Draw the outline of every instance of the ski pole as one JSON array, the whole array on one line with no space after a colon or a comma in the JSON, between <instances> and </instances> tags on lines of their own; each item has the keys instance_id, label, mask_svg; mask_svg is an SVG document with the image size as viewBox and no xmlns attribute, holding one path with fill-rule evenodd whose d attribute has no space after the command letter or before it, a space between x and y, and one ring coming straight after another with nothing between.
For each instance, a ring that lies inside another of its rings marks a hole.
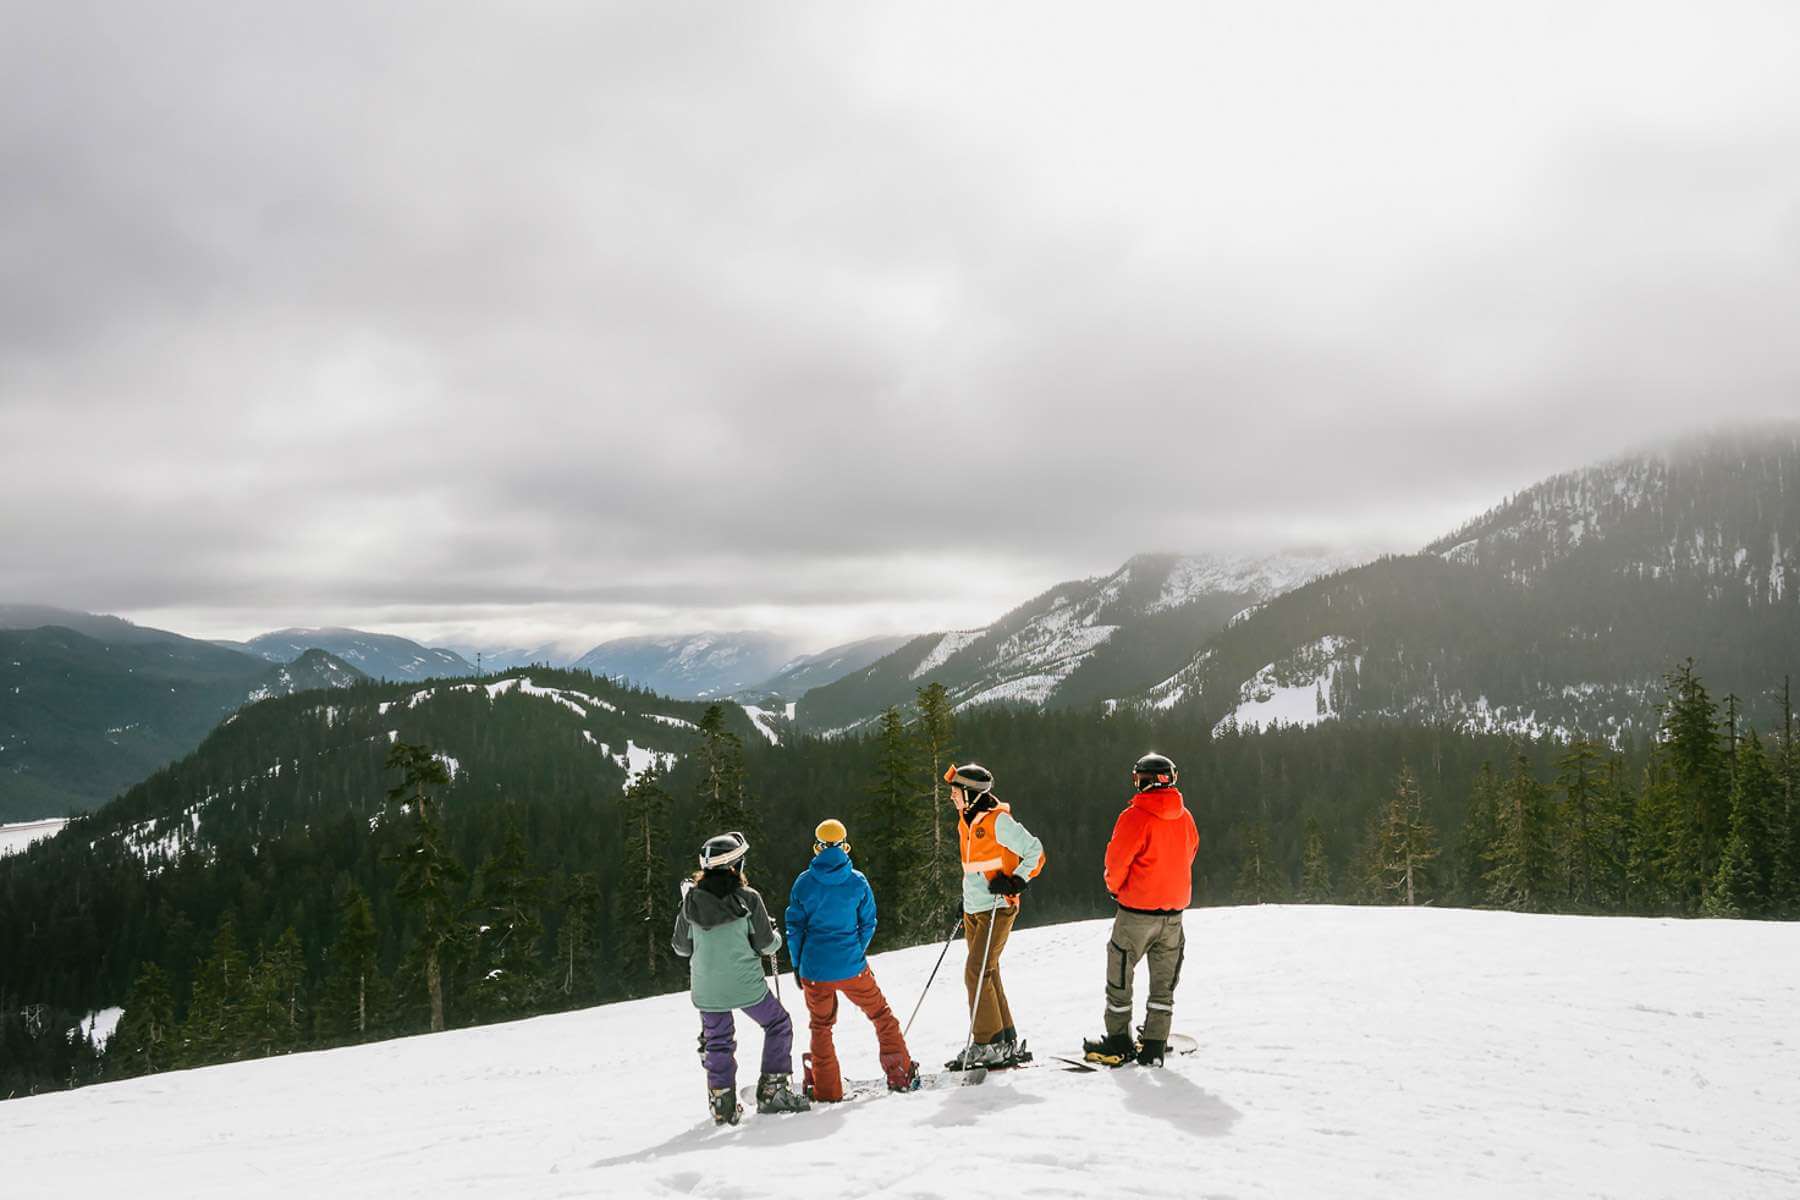
<instances>
[{"instance_id":1,"label":"ski pole","mask_svg":"<svg viewBox=\"0 0 1800 1200\"><path fill-rule=\"evenodd\" d=\"M989 910L989 924L976 988L973 994L970 1009L970 1022L969 1031L962 1058L965 1069L969 1066L969 1058L974 1042L974 1034L981 993L983 989L994 928L997 923L998 904L995 909Z\"/></svg>"},{"instance_id":2,"label":"ski pole","mask_svg":"<svg viewBox=\"0 0 1800 1200\"><path fill-rule=\"evenodd\" d=\"M947 954L949 946L962 927L962 918L959 912L957 919L944 943L943 948L911 1015L903 1028L902 1041L908 1035L911 1026L922 1006L924 1000Z\"/></svg>"}]
</instances>

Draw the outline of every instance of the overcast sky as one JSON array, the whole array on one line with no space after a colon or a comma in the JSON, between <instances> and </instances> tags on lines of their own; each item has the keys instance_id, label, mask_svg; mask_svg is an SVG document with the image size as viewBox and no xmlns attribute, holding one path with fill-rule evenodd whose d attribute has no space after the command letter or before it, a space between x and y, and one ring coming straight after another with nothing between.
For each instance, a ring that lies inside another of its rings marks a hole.
<instances>
[{"instance_id":1,"label":"overcast sky","mask_svg":"<svg viewBox=\"0 0 1800 1200\"><path fill-rule=\"evenodd\" d=\"M708 628L774 628L812 642L982 623L1054 581L1109 571L1135 551L1415 546L1535 479L1696 425L1800 412L1800 7L1792 3L1020 4L827 3L129 4L12 0L0 16L0 598L110 612L208 637L327 622L493 646Z\"/></svg>"}]
</instances>

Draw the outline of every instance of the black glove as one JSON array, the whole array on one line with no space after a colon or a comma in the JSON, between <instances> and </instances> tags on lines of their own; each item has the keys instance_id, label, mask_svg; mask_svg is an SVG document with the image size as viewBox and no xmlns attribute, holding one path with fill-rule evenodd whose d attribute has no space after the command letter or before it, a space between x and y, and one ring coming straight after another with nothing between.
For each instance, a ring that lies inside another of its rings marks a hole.
<instances>
[{"instance_id":1,"label":"black glove","mask_svg":"<svg viewBox=\"0 0 1800 1200\"><path fill-rule=\"evenodd\" d=\"M1017 895L1026 890L1029 882L1027 878L1009 874L999 874L989 879L988 886L990 893L998 895Z\"/></svg>"}]
</instances>

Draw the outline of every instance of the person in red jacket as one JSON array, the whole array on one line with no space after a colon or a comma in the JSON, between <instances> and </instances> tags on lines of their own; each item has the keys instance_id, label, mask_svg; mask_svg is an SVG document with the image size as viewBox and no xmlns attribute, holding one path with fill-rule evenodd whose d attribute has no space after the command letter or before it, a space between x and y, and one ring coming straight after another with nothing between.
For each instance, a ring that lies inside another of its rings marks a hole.
<instances>
[{"instance_id":1,"label":"person in red jacket","mask_svg":"<svg viewBox=\"0 0 1800 1200\"><path fill-rule=\"evenodd\" d=\"M1105 856L1105 884L1118 906L1107 955L1105 1034L1101 1039L1083 1041L1087 1059L1117 1066L1133 1059L1144 1065L1161 1065L1172 1021L1174 991L1179 979L1186 944L1182 916L1192 897L1192 868L1199 842L1196 825L1175 785L1179 774L1173 762L1164 755L1150 752L1138 760L1132 773L1136 793L1118 818ZM1133 1008L1133 977L1139 960L1149 959L1149 993L1141 1043L1134 1041L1129 1031Z\"/></svg>"}]
</instances>

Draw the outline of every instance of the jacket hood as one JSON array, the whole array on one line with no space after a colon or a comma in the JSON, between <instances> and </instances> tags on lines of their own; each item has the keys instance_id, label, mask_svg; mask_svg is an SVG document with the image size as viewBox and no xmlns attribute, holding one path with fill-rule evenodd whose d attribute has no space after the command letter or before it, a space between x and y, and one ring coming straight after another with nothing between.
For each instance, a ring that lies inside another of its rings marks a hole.
<instances>
[{"instance_id":1,"label":"jacket hood","mask_svg":"<svg viewBox=\"0 0 1800 1200\"><path fill-rule=\"evenodd\" d=\"M701 929L715 928L747 915L750 910L737 887L721 895L709 877L687 889L683 902L683 911L691 925Z\"/></svg>"},{"instance_id":2,"label":"jacket hood","mask_svg":"<svg viewBox=\"0 0 1800 1200\"><path fill-rule=\"evenodd\" d=\"M1170 786L1140 792L1132 797L1131 805L1142 810L1159 819L1171 821L1180 819L1186 812L1182 795L1176 787Z\"/></svg>"},{"instance_id":3,"label":"jacket hood","mask_svg":"<svg viewBox=\"0 0 1800 1200\"><path fill-rule=\"evenodd\" d=\"M819 882L829 885L841 885L852 881L854 876L849 855L840 847L832 846L824 849L811 860L808 870Z\"/></svg>"}]
</instances>

